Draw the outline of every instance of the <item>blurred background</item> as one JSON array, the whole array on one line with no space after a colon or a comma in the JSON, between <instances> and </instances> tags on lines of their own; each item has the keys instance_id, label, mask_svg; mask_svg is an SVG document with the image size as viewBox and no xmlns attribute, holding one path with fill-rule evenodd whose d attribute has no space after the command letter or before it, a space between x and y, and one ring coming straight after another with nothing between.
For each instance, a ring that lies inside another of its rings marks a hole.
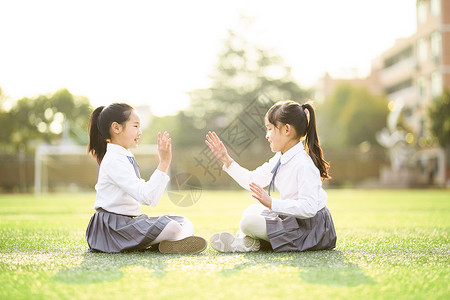
<instances>
[{"instance_id":1,"label":"blurred background","mask_svg":"<svg viewBox=\"0 0 450 300\"><path fill-rule=\"evenodd\" d=\"M310 1L228 1L221 3L213 1L18 1L0 3L0 186L1 193L29 193L94 191L98 166L87 154L87 122L94 107L123 101L134 106L141 115L143 135L135 152L143 177L148 178L157 164L155 143L157 131L167 130L172 135L174 154L170 175L186 173L194 175L205 189L232 189L237 187L211 156L204 143L206 132L215 130L226 143L231 155L242 165L250 169L257 167L273 155L265 138L263 118L267 109L277 100L315 101L319 135L326 159L331 163L331 179L325 185L338 188L384 188L449 187L450 180L450 0Z\"/></svg>"}]
</instances>

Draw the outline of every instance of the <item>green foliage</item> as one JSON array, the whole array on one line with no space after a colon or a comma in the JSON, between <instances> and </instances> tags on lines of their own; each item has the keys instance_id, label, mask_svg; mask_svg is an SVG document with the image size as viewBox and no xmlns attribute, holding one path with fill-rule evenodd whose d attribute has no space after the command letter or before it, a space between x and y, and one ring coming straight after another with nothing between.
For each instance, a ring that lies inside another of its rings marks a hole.
<instances>
[{"instance_id":1,"label":"green foliage","mask_svg":"<svg viewBox=\"0 0 450 300\"><path fill-rule=\"evenodd\" d=\"M445 90L441 97L434 99L429 108L429 116L431 124L431 130L433 134L438 138L439 144L443 147L450 146L450 90Z\"/></svg>"},{"instance_id":2,"label":"green foliage","mask_svg":"<svg viewBox=\"0 0 450 300\"><path fill-rule=\"evenodd\" d=\"M195 128L193 123L192 118L188 117L184 111L180 111L175 115L169 115L161 117L154 117L151 122L151 124L145 131L141 139L144 144L147 143L156 144L157 140L157 133L167 131L170 133L175 151L179 148L190 147L194 145L198 145L202 146L205 136L198 133L199 130Z\"/></svg>"},{"instance_id":3,"label":"green foliage","mask_svg":"<svg viewBox=\"0 0 450 300\"><path fill-rule=\"evenodd\" d=\"M90 104L88 99L84 97L75 97L66 89L60 89L51 96L43 95L38 96L35 98L23 98L14 103L13 107L8 111L0 110L0 125L4 129L0 135L0 145L5 149L14 151L20 147L24 147L27 151L33 147L33 142L41 141L50 142L60 138L65 127L72 130L68 133L80 143L88 143L85 138L90 111Z\"/></svg>"},{"instance_id":4,"label":"green foliage","mask_svg":"<svg viewBox=\"0 0 450 300\"><path fill-rule=\"evenodd\" d=\"M376 144L376 133L386 126L386 120L388 113L387 101L384 97L372 95L367 89L354 87L350 85L341 85L336 90L334 94L318 107L318 119L319 133L322 143L328 148L341 148L357 146L364 142L369 142L371 145Z\"/></svg>"},{"instance_id":5,"label":"green foliage","mask_svg":"<svg viewBox=\"0 0 450 300\"><path fill-rule=\"evenodd\" d=\"M273 50L265 49L249 42L244 35L229 29L222 51L219 55L216 67L211 75L211 88L195 90L190 93L191 101L190 113L197 129L223 127L223 124L228 124L242 112L246 106L260 94L264 93L272 99L277 100L287 99L301 101L308 97L309 92L303 89L297 84L292 76L290 68L286 65L281 57Z\"/></svg>"},{"instance_id":6,"label":"green foliage","mask_svg":"<svg viewBox=\"0 0 450 300\"><path fill-rule=\"evenodd\" d=\"M117 254L88 253L85 237L85 230L93 212L92 205L96 194L53 194L38 198L31 195L2 195L0 203L0 299L122 299L131 295L140 300L153 296L160 299L294 299L302 298L327 299L447 299L450 292L448 284L450 246L448 237L450 225L448 214L450 207L450 194L445 190L384 191L380 190L329 190L329 207L333 217L338 237L337 248L331 251L315 251L295 253L276 253L265 251L240 254L221 254L209 248L199 255L168 255L153 251L134 252ZM215 232L224 231L235 232L238 228L240 213L253 202L248 192L203 191L201 198L194 206L183 208L175 206L165 195L156 207L143 207L143 213L154 216L170 213L184 215L194 223L195 234L208 238Z\"/></svg>"}]
</instances>

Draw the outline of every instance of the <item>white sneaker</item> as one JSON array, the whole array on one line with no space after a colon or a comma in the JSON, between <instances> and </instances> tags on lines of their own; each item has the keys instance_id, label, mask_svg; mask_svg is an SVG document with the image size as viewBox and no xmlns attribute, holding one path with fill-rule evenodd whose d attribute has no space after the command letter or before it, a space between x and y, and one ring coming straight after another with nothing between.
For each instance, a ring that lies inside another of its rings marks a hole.
<instances>
[{"instance_id":1,"label":"white sneaker","mask_svg":"<svg viewBox=\"0 0 450 300\"><path fill-rule=\"evenodd\" d=\"M249 236L245 236L241 238L236 237L229 233L225 232L221 233L217 233L211 236L210 240L210 244L212 248L220 252L249 252L258 251L260 248L260 241Z\"/></svg>"},{"instance_id":2,"label":"white sneaker","mask_svg":"<svg viewBox=\"0 0 450 300\"><path fill-rule=\"evenodd\" d=\"M235 234L234 236L237 238L244 238L246 235L239 229Z\"/></svg>"}]
</instances>

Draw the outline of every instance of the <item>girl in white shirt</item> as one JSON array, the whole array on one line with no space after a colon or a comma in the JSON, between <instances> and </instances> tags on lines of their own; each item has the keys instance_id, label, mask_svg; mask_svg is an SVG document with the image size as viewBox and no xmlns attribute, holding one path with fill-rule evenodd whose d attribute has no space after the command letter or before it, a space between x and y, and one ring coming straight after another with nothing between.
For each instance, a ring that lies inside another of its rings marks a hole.
<instances>
[{"instance_id":1,"label":"girl in white shirt","mask_svg":"<svg viewBox=\"0 0 450 300\"><path fill-rule=\"evenodd\" d=\"M276 153L270 160L253 171L243 168L228 155L226 148L214 132L209 132L205 141L217 159L224 163L224 170L244 188L253 192L252 196L261 203L251 205L245 210L239 224L240 230L235 236L229 233L216 233L210 239L210 245L216 250L222 252L241 252L258 251L260 247L260 241L268 241L275 252L333 249L336 244L336 234L330 212L326 206L327 195L322 186L323 180L331 178L328 173L329 164L324 160L317 133L314 107L309 103L301 105L293 101L277 102L266 112L265 121L267 132L266 137L269 141L271 150ZM271 197L270 192L276 186L280 193L280 199ZM262 188L269 186L268 193ZM305 146L301 143L304 137Z\"/></svg>"},{"instance_id":2,"label":"girl in white shirt","mask_svg":"<svg viewBox=\"0 0 450 300\"><path fill-rule=\"evenodd\" d=\"M135 250L142 250L157 244L160 252L167 253L197 253L203 251L207 245L206 241L200 237L192 236L193 230L192 224L186 217L171 215L152 217L140 213L140 204L156 206L160 199L169 180L167 173L172 159L171 140L167 131L162 134L158 133L158 147L159 165L148 181L141 179L136 161L129 149L136 148L141 134L140 119L134 108L127 104L121 103L114 103L106 107L102 106L94 110L91 116L89 124L89 151L99 164L98 182L95 187L97 193L94 207L96 211L91 219L86 232L87 241L91 250L111 253Z\"/></svg>"}]
</instances>

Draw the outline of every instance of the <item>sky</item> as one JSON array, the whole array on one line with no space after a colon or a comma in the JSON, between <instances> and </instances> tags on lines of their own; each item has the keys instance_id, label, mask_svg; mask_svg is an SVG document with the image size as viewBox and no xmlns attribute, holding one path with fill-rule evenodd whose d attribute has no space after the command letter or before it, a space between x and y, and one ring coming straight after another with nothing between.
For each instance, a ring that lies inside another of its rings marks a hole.
<instances>
[{"instance_id":1,"label":"sky","mask_svg":"<svg viewBox=\"0 0 450 300\"><path fill-rule=\"evenodd\" d=\"M189 98L186 93L199 88L206 88L210 85L209 76L214 68L228 30L239 28L240 15L250 16L254 21L247 38L262 47L276 50L291 68L293 76L302 87L310 87L327 71L336 78L351 75L364 76L369 73L371 60L395 43L396 39L412 35L416 30L415 11L415 0L271 0L229 0L225 1L199 0L170 0L166 1L138 0L121 1L113 0L1 0L0 5L0 86L8 98L9 105L20 98L52 93L66 87L72 94L88 97L93 106L107 105L113 102L126 102L135 106L148 105L154 114L161 116L174 113L189 106Z\"/></svg>"}]
</instances>

